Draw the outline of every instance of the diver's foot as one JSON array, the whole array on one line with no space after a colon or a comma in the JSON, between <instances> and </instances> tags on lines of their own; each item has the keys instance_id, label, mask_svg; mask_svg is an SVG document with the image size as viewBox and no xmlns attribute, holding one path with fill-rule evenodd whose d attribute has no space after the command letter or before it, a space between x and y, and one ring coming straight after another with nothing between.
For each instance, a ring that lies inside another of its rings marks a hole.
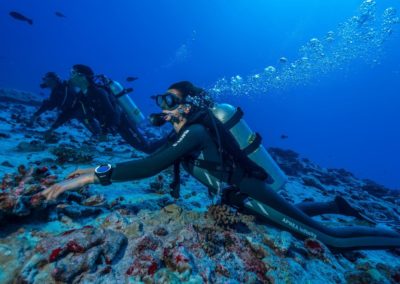
<instances>
[{"instance_id":1,"label":"diver's foot","mask_svg":"<svg viewBox=\"0 0 400 284\"><path fill-rule=\"evenodd\" d=\"M334 200L339 209L341 213L349 216L353 216L359 219L364 220L373 224L376 224L376 222L367 216L361 213L350 204L344 197L340 196L336 196Z\"/></svg>"}]
</instances>

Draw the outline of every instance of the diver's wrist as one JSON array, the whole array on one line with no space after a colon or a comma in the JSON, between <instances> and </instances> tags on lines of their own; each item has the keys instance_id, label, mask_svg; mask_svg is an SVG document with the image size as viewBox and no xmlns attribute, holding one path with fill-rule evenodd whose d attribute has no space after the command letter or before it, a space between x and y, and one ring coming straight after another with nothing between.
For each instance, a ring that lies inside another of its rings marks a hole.
<instances>
[{"instance_id":1,"label":"diver's wrist","mask_svg":"<svg viewBox=\"0 0 400 284\"><path fill-rule=\"evenodd\" d=\"M100 180L99 179L94 173L94 172L93 170L93 175L91 175L92 181L92 183L96 184L100 184Z\"/></svg>"},{"instance_id":2,"label":"diver's wrist","mask_svg":"<svg viewBox=\"0 0 400 284\"><path fill-rule=\"evenodd\" d=\"M113 170L113 166L110 164L104 164L100 165L95 168L94 175L97 179L98 183L105 186L111 184L111 177Z\"/></svg>"}]
</instances>

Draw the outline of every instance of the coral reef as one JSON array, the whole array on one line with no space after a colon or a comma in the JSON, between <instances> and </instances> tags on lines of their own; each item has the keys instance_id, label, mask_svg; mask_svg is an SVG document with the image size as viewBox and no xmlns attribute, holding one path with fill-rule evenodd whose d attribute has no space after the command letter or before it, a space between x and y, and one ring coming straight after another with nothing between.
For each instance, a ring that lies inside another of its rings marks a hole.
<instances>
[{"instance_id":1,"label":"coral reef","mask_svg":"<svg viewBox=\"0 0 400 284\"><path fill-rule=\"evenodd\" d=\"M23 268L20 275L19 280L26 283L31 283L36 275L45 265L52 264L51 276L57 281L70 283L78 276L86 272L93 272L98 269L102 269L102 273L111 269L109 267L117 257L121 252L122 254L128 240L123 234L109 230L98 229L88 226L81 229L75 229L64 232L57 236L44 239L37 245L31 258Z\"/></svg>"},{"instance_id":2,"label":"coral reef","mask_svg":"<svg viewBox=\"0 0 400 284\"><path fill-rule=\"evenodd\" d=\"M103 197L96 195L88 197L84 192L67 192L62 197L56 201L47 202L39 193L46 188L56 183L58 179L57 175L52 174L50 169L45 166L32 166L28 169L24 164L17 167L17 172L12 174L5 174L2 179L0 197L0 222L4 223L8 221L16 218L20 220L31 218L47 218L51 210L57 213L60 218L64 215L74 218L86 217L96 215L102 212L101 206L106 207L107 203Z\"/></svg>"},{"instance_id":3,"label":"coral reef","mask_svg":"<svg viewBox=\"0 0 400 284\"><path fill-rule=\"evenodd\" d=\"M52 149L51 152L53 154L57 157L56 161L60 164L71 163L81 164L90 163L93 159L93 155L84 148L79 148L73 145L67 144L62 144Z\"/></svg>"}]
</instances>

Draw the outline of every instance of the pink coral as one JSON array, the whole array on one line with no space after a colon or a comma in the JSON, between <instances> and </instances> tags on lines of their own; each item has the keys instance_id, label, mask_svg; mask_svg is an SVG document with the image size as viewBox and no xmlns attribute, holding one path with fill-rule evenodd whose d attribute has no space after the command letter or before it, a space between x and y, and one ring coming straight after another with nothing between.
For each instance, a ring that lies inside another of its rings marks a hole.
<instances>
[{"instance_id":1,"label":"pink coral","mask_svg":"<svg viewBox=\"0 0 400 284\"><path fill-rule=\"evenodd\" d=\"M144 277L149 275L153 275L159 267L159 260L158 260L149 254L145 254L135 259L135 260L131 266L130 266L126 272L127 275L131 275Z\"/></svg>"},{"instance_id":2,"label":"pink coral","mask_svg":"<svg viewBox=\"0 0 400 284\"><path fill-rule=\"evenodd\" d=\"M325 246L319 241L315 239L306 239L304 242L304 244L309 254L315 257L322 258L320 259L325 258Z\"/></svg>"},{"instance_id":3,"label":"pink coral","mask_svg":"<svg viewBox=\"0 0 400 284\"><path fill-rule=\"evenodd\" d=\"M139 242L137 245L135 249L135 253L137 254L141 254L144 250L150 250L155 251L158 247L160 245L160 241L157 239L153 237L149 236L144 236Z\"/></svg>"}]
</instances>

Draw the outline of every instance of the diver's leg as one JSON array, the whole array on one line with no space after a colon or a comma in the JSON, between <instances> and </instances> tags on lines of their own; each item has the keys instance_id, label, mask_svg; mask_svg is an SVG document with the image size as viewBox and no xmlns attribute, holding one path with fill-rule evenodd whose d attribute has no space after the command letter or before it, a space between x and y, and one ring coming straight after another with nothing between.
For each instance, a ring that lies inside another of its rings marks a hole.
<instances>
[{"instance_id":1,"label":"diver's leg","mask_svg":"<svg viewBox=\"0 0 400 284\"><path fill-rule=\"evenodd\" d=\"M100 125L97 120L93 119L84 119L80 122L83 123L86 127L92 134L92 135L97 136L102 134L102 131Z\"/></svg>"},{"instance_id":2,"label":"diver's leg","mask_svg":"<svg viewBox=\"0 0 400 284\"><path fill-rule=\"evenodd\" d=\"M300 236L317 238L327 245L332 247L346 249L375 248L387 248L400 247L400 234L390 230L357 226L345 227L337 227L333 228L327 227L316 221L295 206L289 203L273 190L268 188L266 184L260 180L252 178L244 178L238 185L241 192L249 196L248 200L243 203L247 209Z\"/></svg>"},{"instance_id":3,"label":"diver's leg","mask_svg":"<svg viewBox=\"0 0 400 284\"><path fill-rule=\"evenodd\" d=\"M333 200L334 201L324 202L304 202L296 204L294 205L298 208L305 213L310 216L313 216L325 214L341 214L337 205L335 201Z\"/></svg>"},{"instance_id":4,"label":"diver's leg","mask_svg":"<svg viewBox=\"0 0 400 284\"><path fill-rule=\"evenodd\" d=\"M121 118L120 123L118 127L118 132L123 139L134 148L140 151L147 153L149 153L148 144L145 137L144 136L140 131L137 126L138 125L133 125L133 121L132 123L125 115L122 115Z\"/></svg>"},{"instance_id":5,"label":"diver's leg","mask_svg":"<svg viewBox=\"0 0 400 284\"><path fill-rule=\"evenodd\" d=\"M119 126L118 128L118 132L123 139L134 148L140 151L144 151L143 150L146 146L146 142L144 137L138 130L128 126L122 127L124 126Z\"/></svg>"},{"instance_id":6,"label":"diver's leg","mask_svg":"<svg viewBox=\"0 0 400 284\"><path fill-rule=\"evenodd\" d=\"M344 197L340 196L336 196L334 200L326 202L304 202L294 205L301 210L309 216L313 216L325 214L338 214L350 216L353 216L357 218L371 223L376 224L373 220L362 214L349 203Z\"/></svg>"},{"instance_id":7,"label":"diver's leg","mask_svg":"<svg viewBox=\"0 0 400 284\"><path fill-rule=\"evenodd\" d=\"M102 131L100 125L97 120L84 114L80 109L77 109L74 114L73 116L82 124L95 136L100 135Z\"/></svg>"}]
</instances>

